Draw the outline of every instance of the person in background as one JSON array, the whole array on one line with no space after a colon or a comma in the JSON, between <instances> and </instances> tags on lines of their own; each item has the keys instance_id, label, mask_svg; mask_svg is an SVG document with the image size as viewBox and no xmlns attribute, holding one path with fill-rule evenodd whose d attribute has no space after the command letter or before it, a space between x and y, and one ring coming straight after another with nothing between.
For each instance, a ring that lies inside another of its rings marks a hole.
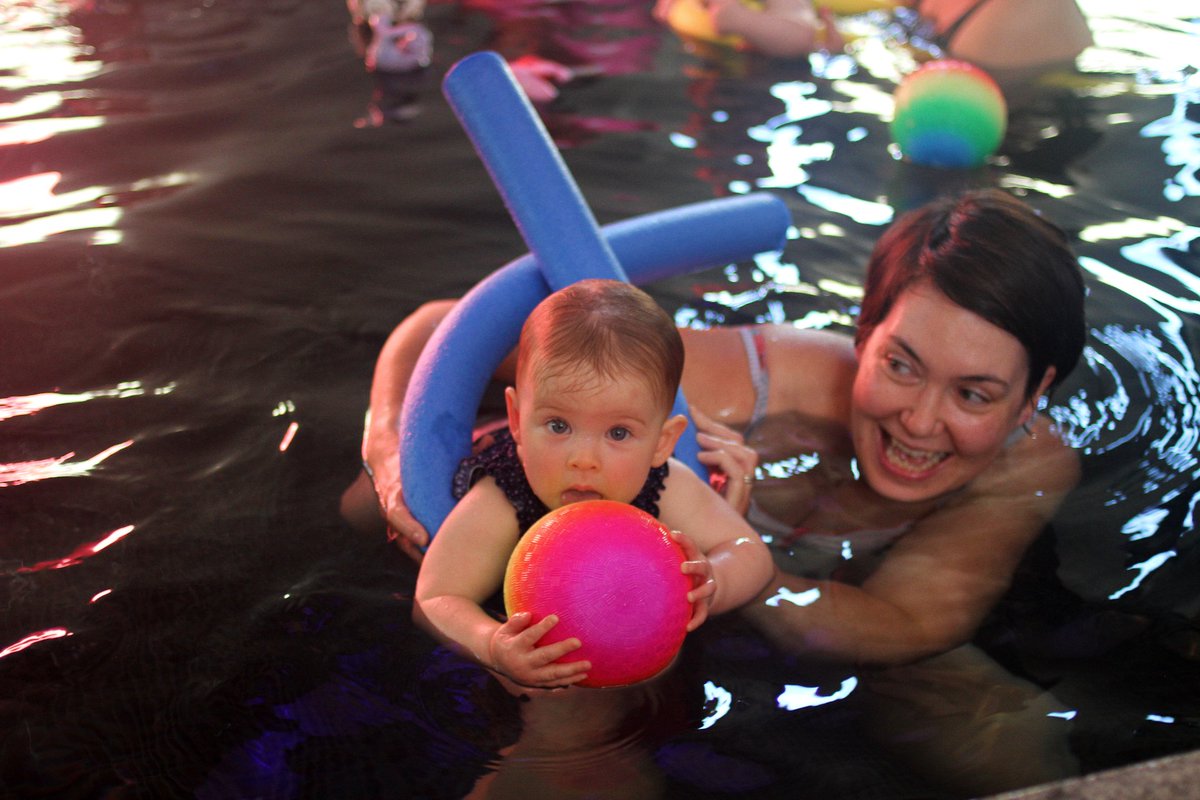
<instances>
[{"instance_id":1,"label":"person in background","mask_svg":"<svg viewBox=\"0 0 1200 800\"><path fill-rule=\"evenodd\" d=\"M1005 88L1015 86L1052 71L1072 68L1078 56L1093 43L1092 34L1086 18L1075 0L916 0L905 5L911 13L909 25L911 32L934 57L966 60L985 70Z\"/></svg>"}]
</instances>

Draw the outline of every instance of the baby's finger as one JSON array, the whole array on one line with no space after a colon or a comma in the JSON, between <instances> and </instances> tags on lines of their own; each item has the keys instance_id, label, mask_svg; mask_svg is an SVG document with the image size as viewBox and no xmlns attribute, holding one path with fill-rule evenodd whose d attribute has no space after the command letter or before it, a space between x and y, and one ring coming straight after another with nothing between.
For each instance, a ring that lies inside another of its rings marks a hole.
<instances>
[{"instance_id":1,"label":"baby's finger","mask_svg":"<svg viewBox=\"0 0 1200 800\"><path fill-rule=\"evenodd\" d=\"M694 603L701 600L707 600L714 595L716 588L715 581L708 577L703 580L694 586L692 590L688 592L687 597L688 601Z\"/></svg>"},{"instance_id":2,"label":"baby's finger","mask_svg":"<svg viewBox=\"0 0 1200 800\"><path fill-rule=\"evenodd\" d=\"M707 619L709 608L709 604L706 599L692 604L693 613L684 629L689 633L699 628Z\"/></svg>"},{"instance_id":3,"label":"baby's finger","mask_svg":"<svg viewBox=\"0 0 1200 800\"><path fill-rule=\"evenodd\" d=\"M550 665L572 652L579 649L582 645L578 638L571 638L535 649L533 660L534 665L540 667ZM572 665L583 664L581 671L585 671L591 667L589 662L575 660L577 661L564 662Z\"/></svg>"}]
</instances>

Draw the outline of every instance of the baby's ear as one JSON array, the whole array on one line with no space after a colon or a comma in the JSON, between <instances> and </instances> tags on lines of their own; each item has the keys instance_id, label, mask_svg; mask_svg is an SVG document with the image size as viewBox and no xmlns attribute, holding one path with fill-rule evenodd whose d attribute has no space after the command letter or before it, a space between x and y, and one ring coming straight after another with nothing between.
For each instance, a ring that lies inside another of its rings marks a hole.
<instances>
[{"instance_id":1,"label":"baby's ear","mask_svg":"<svg viewBox=\"0 0 1200 800\"><path fill-rule=\"evenodd\" d=\"M514 387L510 386L505 388L505 402L509 429L515 442L520 445L520 434L518 399L516 391Z\"/></svg>"},{"instance_id":2,"label":"baby's ear","mask_svg":"<svg viewBox=\"0 0 1200 800\"><path fill-rule=\"evenodd\" d=\"M671 456L680 437L686 429L688 424L687 418L681 413L670 417L665 421L659 435L659 440L655 450L653 466L661 466Z\"/></svg>"}]
</instances>

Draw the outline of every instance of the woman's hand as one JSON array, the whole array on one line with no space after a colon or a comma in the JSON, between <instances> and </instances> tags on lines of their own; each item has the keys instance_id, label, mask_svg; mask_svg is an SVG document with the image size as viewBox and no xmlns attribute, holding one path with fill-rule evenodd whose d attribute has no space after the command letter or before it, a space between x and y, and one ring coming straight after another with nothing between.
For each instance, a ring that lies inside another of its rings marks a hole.
<instances>
[{"instance_id":1,"label":"woman's hand","mask_svg":"<svg viewBox=\"0 0 1200 800\"><path fill-rule=\"evenodd\" d=\"M396 454L398 446L395 438L390 439L392 446L380 443L380 437L368 438L364 446L364 460L386 525L388 540L396 543L399 548L418 564L423 558L422 548L428 545L430 538L425 528L413 515L405 503L400 475L400 464Z\"/></svg>"},{"instance_id":2,"label":"woman's hand","mask_svg":"<svg viewBox=\"0 0 1200 800\"><path fill-rule=\"evenodd\" d=\"M579 648L582 644L577 637L540 647L535 644L559 621L557 615L548 615L534 625L530 612L515 613L493 633L488 647L491 666L516 683L526 687L551 688L568 686L584 679L591 666L589 661L557 662L561 657Z\"/></svg>"},{"instance_id":3,"label":"woman's hand","mask_svg":"<svg viewBox=\"0 0 1200 800\"><path fill-rule=\"evenodd\" d=\"M683 548L685 559L680 569L685 574L691 576L693 583L693 589L687 593L687 598L693 607L692 615L686 627L687 632L694 631L703 624L706 620L717 589L712 564L691 539L679 531L671 531L671 536Z\"/></svg>"},{"instance_id":4,"label":"woman's hand","mask_svg":"<svg viewBox=\"0 0 1200 800\"><path fill-rule=\"evenodd\" d=\"M740 515L744 516L748 510L759 455L746 444L741 434L702 413L694 407L690 407L690 412L697 429L697 440L702 449L696 458L713 472L711 483Z\"/></svg>"}]
</instances>

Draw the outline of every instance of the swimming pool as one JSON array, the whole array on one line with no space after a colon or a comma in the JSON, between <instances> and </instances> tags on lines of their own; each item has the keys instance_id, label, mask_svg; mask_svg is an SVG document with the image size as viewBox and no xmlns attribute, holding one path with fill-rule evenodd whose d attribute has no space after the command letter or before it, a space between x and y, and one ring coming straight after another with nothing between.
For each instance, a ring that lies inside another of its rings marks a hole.
<instances>
[{"instance_id":1,"label":"swimming pool","mask_svg":"<svg viewBox=\"0 0 1200 800\"><path fill-rule=\"evenodd\" d=\"M541 42L543 55L604 61L613 74L572 84L544 117L598 219L605 223L717 196L765 189L786 199L796 227L784 253L654 285L655 295L687 325L769 318L844 329L852 321L861 266L874 239L895 214L952 185L999 185L1024 197L1071 232L1089 279L1089 353L1051 407L1085 460L1085 481L1029 558L1026 572L979 638L1003 666L1054 690L1083 770L1092 772L1200 747L1195 520L1197 478L1200 96L1193 20L1168 3L1086 3L1098 38L1081 69L1019 112L998 163L976 173L926 171L893 158L884 121L905 54L869 38L854 56L789 64L694 52L650 21L646 3L547 4L499 27L480 4L430 4L436 62L424 80L385 89L382 106L348 36L346 7L334 0L10 2L0 13L0 343L0 562L5 574L0 642L0 794L78 797L465 797L521 729L519 703L415 632L407 621L413 569L384 543L356 535L337 518L337 496L358 470L358 443L373 359L392 325L424 299L460 293L526 248L437 88L441 73L468 51ZM860 736L856 675L782 660L732 618L704 627L659 695L632 698L639 715L608 727L573 760L547 761L551 776L627 798L635 785L671 797L919 797L947 795ZM403 92L408 122L380 119L397 92Z\"/></svg>"}]
</instances>

